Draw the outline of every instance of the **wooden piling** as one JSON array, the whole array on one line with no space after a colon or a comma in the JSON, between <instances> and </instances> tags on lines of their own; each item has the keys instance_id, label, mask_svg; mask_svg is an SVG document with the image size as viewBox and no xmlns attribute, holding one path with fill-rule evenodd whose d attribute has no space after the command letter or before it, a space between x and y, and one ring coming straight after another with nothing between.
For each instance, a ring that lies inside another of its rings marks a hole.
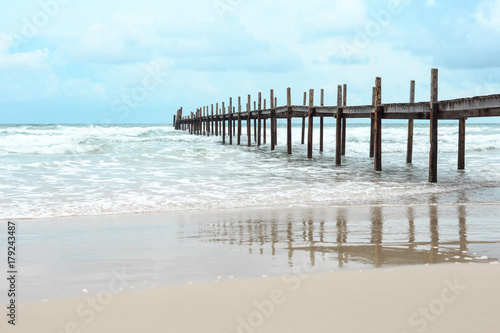
<instances>
[{"instance_id":1,"label":"wooden piling","mask_svg":"<svg viewBox=\"0 0 500 333\"><path fill-rule=\"evenodd\" d=\"M254 120L254 143L257 143L257 117L255 117ZM254 111L258 110L257 109L256 101L254 101Z\"/></svg>"},{"instance_id":2,"label":"wooden piling","mask_svg":"<svg viewBox=\"0 0 500 333\"><path fill-rule=\"evenodd\" d=\"M216 103L215 116L215 136L219 136L219 112L218 103Z\"/></svg>"},{"instance_id":3,"label":"wooden piling","mask_svg":"<svg viewBox=\"0 0 500 333\"><path fill-rule=\"evenodd\" d=\"M430 142L429 165L429 182L437 182L437 169L438 147L438 113L439 109L438 98L438 69L431 69L431 95L430 106L431 110L430 115Z\"/></svg>"},{"instance_id":4,"label":"wooden piling","mask_svg":"<svg viewBox=\"0 0 500 333\"><path fill-rule=\"evenodd\" d=\"M347 124L347 120L344 116L342 119L342 156L345 156L345 148L346 134ZM344 87L344 92L342 93L343 101L342 106L347 106L347 84L344 84L343 89Z\"/></svg>"},{"instance_id":5,"label":"wooden piling","mask_svg":"<svg viewBox=\"0 0 500 333\"><path fill-rule=\"evenodd\" d=\"M206 125L203 119L201 120L202 130L202 135L205 136L206 134ZM203 112L202 116L204 119L205 115L205 105L203 108Z\"/></svg>"},{"instance_id":6,"label":"wooden piling","mask_svg":"<svg viewBox=\"0 0 500 333\"><path fill-rule=\"evenodd\" d=\"M213 136L214 134L214 113L213 104L211 104L211 132Z\"/></svg>"},{"instance_id":7,"label":"wooden piling","mask_svg":"<svg viewBox=\"0 0 500 333\"><path fill-rule=\"evenodd\" d=\"M291 96L291 89L289 86L287 89L287 154L290 155L292 154L292 117Z\"/></svg>"},{"instance_id":8,"label":"wooden piling","mask_svg":"<svg viewBox=\"0 0 500 333\"><path fill-rule=\"evenodd\" d=\"M320 143L319 152L323 152L324 131L324 117L322 116L320 116ZM320 102L320 106L324 106L324 89L321 89Z\"/></svg>"},{"instance_id":9,"label":"wooden piling","mask_svg":"<svg viewBox=\"0 0 500 333\"><path fill-rule=\"evenodd\" d=\"M407 157L406 161L407 165L412 163L413 141L414 125L414 120L409 118L408 123L408 129L407 150ZM415 81L411 79L410 86L410 98L409 102L413 104L415 101Z\"/></svg>"},{"instance_id":10,"label":"wooden piling","mask_svg":"<svg viewBox=\"0 0 500 333\"><path fill-rule=\"evenodd\" d=\"M263 143L266 144L266 135L267 137L266 131L266 127L267 119L265 118L263 118ZM266 107L266 99L264 99L264 108L263 106L264 110L268 109Z\"/></svg>"},{"instance_id":11,"label":"wooden piling","mask_svg":"<svg viewBox=\"0 0 500 333\"><path fill-rule=\"evenodd\" d=\"M339 166L341 165L342 142L342 90L342 86L338 84L337 104L336 127L336 165Z\"/></svg>"},{"instance_id":12,"label":"wooden piling","mask_svg":"<svg viewBox=\"0 0 500 333\"><path fill-rule=\"evenodd\" d=\"M225 144L226 131L225 116L225 104L226 103L222 102L222 143Z\"/></svg>"},{"instance_id":13,"label":"wooden piling","mask_svg":"<svg viewBox=\"0 0 500 333\"><path fill-rule=\"evenodd\" d=\"M303 116L302 119L302 125L301 144L303 145L305 142L305 116ZM304 94L303 105L306 106L307 104L307 92L304 92Z\"/></svg>"},{"instance_id":14,"label":"wooden piling","mask_svg":"<svg viewBox=\"0 0 500 333\"><path fill-rule=\"evenodd\" d=\"M307 157L312 159L313 155L313 128L314 106L314 89L310 89L309 92L309 99L308 120L308 134L307 153Z\"/></svg>"},{"instance_id":15,"label":"wooden piling","mask_svg":"<svg viewBox=\"0 0 500 333\"><path fill-rule=\"evenodd\" d=\"M382 99L381 98L381 78L377 76L375 85L376 89L375 108L374 131L374 167L375 171L382 171L382 116L383 110L381 104Z\"/></svg>"},{"instance_id":16,"label":"wooden piling","mask_svg":"<svg viewBox=\"0 0 500 333\"><path fill-rule=\"evenodd\" d=\"M229 140L229 144L232 145L232 140L233 134L232 136L233 130L232 112L233 110L232 101L232 97L230 97L228 111L228 128Z\"/></svg>"},{"instance_id":17,"label":"wooden piling","mask_svg":"<svg viewBox=\"0 0 500 333\"><path fill-rule=\"evenodd\" d=\"M238 99L238 111L237 126L238 130L237 131L237 145L239 146L241 143L241 132L242 128L241 123L241 96L239 96Z\"/></svg>"},{"instance_id":18,"label":"wooden piling","mask_svg":"<svg viewBox=\"0 0 500 333\"><path fill-rule=\"evenodd\" d=\"M236 118L234 117L235 111L235 106L233 106L232 113L233 124L232 126L233 130L233 134L231 135L236 136Z\"/></svg>"},{"instance_id":19,"label":"wooden piling","mask_svg":"<svg viewBox=\"0 0 500 333\"><path fill-rule=\"evenodd\" d=\"M252 146L251 145L251 121L250 110L251 100L251 96L249 93L248 97L247 108L247 131L248 143L248 147Z\"/></svg>"},{"instance_id":20,"label":"wooden piling","mask_svg":"<svg viewBox=\"0 0 500 333\"><path fill-rule=\"evenodd\" d=\"M373 87L372 90L372 103L373 111L370 115L370 158L374 157L375 155L375 109L375 101L377 97L377 91L375 87Z\"/></svg>"},{"instance_id":21,"label":"wooden piling","mask_svg":"<svg viewBox=\"0 0 500 333\"><path fill-rule=\"evenodd\" d=\"M458 144L459 142L458 153L458 170L464 170L465 168L465 140L466 122L466 118L460 118L459 121L459 137Z\"/></svg>"},{"instance_id":22,"label":"wooden piling","mask_svg":"<svg viewBox=\"0 0 500 333\"><path fill-rule=\"evenodd\" d=\"M270 111L271 131L271 151L275 151L276 141L276 121L275 123L276 111L274 101L275 101L274 96L274 91L272 88L270 91L271 111Z\"/></svg>"},{"instance_id":23,"label":"wooden piling","mask_svg":"<svg viewBox=\"0 0 500 333\"><path fill-rule=\"evenodd\" d=\"M207 132L207 136L210 136L211 126L210 115L209 111L209 107L207 104L206 109L207 113L206 122Z\"/></svg>"},{"instance_id":24,"label":"wooden piling","mask_svg":"<svg viewBox=\"0 0 500 333\"><path fill-rule=\"evenodd\" d=\"M262 105L262 96L260 91L258 94L258 110L257 114L258 130L257 146L260 147L261 143L261 134L262 128L261 123L262 119L261 113L262 113L261 109Z\"/></svg>"}]
</instances>

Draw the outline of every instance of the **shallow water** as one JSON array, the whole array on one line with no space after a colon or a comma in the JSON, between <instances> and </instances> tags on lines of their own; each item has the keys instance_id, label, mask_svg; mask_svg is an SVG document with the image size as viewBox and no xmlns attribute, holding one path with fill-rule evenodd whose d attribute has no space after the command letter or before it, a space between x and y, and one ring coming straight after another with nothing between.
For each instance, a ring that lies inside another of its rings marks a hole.
<instances>
[{"instance_id":1,"label":"shallow water","mask_svg":"<svg viewBox=\"0 0 500 333\"><path fill-rule=\"evenodd\" d=\"M335 130L331 123L325 127L325 153L319 154L319 129L315 129L314 159L306 159L305 145L300 145L300 123L294 124L292 156L286 155L284 122L279 125L277 151L271 152L268 144L260 147L240 147L221 144L221 138L196 136L174 130L168 125L0 125L0 218L36 218L87 215L179 211L195 209L214 209L272 207L339 206L444 203L498 203L500 198L500 124L469 124L467 128L466 151L466 172L457 172L457 150L458 124L444 121L439 128L439 184L428 184L428 122L416 122L414 142L414 164L406 165L406 123L383 123L383 173L373 172L373 160L369 158L369 124L347 123L347 154L343 159L342 168L334 165Z\"/></svg>"},{"instance_id":2,"label":"shallow water","mask_svg":"<svg viewBox=\"0 0 500 333\"><path fill-rule=\"evenodd\" d=\"M100 293L118 274L126 277L125 290L139 290L161 286L234 280L291 274L345 270L359 270L400 265L416 265L442 263L483 263L500 264L500 229L498 221L500 205L424 205L420 206L382 206L236 210L101 216L17 221L18 238L19 300L40 300ZM0 304L7 297L1 293ZM3 290L6 282L2 280L0 286ZM0 259L6 261L3 250Z\"/></svg>"}]
</instances>

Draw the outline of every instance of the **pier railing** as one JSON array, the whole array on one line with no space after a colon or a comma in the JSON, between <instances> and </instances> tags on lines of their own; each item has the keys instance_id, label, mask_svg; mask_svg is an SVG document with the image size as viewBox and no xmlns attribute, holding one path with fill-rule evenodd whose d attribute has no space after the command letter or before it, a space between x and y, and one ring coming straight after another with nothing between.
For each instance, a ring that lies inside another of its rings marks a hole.
<instances>
[{"instance_id":1,"label":"pier railing","mask_svg":"<svg viewBox=\"0 0 500 333\"><path fill-rule=\"evenodd\" d=\"M307 158L313 158L313 139L314 117L320 117L320 152L323 152L323 117L336 117L336 165L341 165L342 161L341 156L345 155L346 139L346 118L371 118L369 156L374 159L374 170L382 171L382 119L408 119L407 163L412 163L413 140L413 120L418 119L428 119L430 124L429 182L437 182L438 124L439 119L454 119L459 121L458 159L458 170L465 170L465 127L467 118L500 116L500 94L438 101L438 69L431 69L431 90L430 101L415 103L415 81L410 81L410 96L409 103L382 103L382 79L377 77L372 92L372 105L346 106L347 85L338 85L337 106L324 106L324 90L321 88L320 105L314 105L314 89L309 90L309 100L305 92L303 105L291 105L291 89L287 88L287 105L277 107L277 100L274 96L274 90L270 90L270 107L268 108L266 99L262 100L262 95L259 91L257 100L252 102L250 94L246 106L246 111L242 111L242 99L238 96L237 109L230 97L227 107L223 101L220 108L218 103L200 108L183 117L183 108L179 109L174 117L174 127L178 130L188 131L192 134L221 136L223 144L227 137L231 146L235 135L237 145L241 145L242 122L246 121L248 146L252 146L252 119L253 121L253 141L258 146L267 141L266 120L270 119L270 149L274 151L277 144L277 119L287 119L287 153L292 155L292 118L302 118L302 131L301 144L305 143L305 126L307 118Z\"/></svg>"}]
</instances>

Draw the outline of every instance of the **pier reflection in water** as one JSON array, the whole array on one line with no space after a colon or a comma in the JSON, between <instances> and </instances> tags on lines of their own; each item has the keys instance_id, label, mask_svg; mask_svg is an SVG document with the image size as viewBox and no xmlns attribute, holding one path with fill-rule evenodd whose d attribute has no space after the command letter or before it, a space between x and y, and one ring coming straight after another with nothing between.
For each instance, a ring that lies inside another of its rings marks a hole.
<instances>
[{"instance_id":1,"label":"pier reflection in water","mask_svg":"<svg viewBox=\"0 0 500 333\"><path fill-rule=\"evenodd\" d=\"M432 203L426 206L388 207L377 206L367 207L325 208L286 210L270 214L266 212L258 213L234 213L219 221L203 224L192 230L190 237L205 242L225 244L245 250L251 253L274 257L276 266L283 266L278 262L286 254L289 268L295 265L302 265L305 259L310 266L317 266L322 270L332 270L340 268L356 268L435 263L458 262L464 263L475 262L497 262L500 255L500 229L493 218L475 217L476 213L489 208L476 206L456 205L439 206ZM468 239L468 210L476 210L469 219L474 227L474 238Z\"/></svg>"}]
</instances>

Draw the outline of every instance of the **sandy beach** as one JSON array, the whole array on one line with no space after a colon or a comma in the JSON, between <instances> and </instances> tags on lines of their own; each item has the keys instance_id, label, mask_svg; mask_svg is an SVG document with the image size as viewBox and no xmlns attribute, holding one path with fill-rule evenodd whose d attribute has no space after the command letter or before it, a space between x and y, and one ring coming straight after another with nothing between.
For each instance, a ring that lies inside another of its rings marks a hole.
<instances>
[{"instance_id":1,"label":"sandy beach","mask_svg":"<svg viewBox=\"0 0 500 333\"><path fill-rule=\"evenodd\" d=\"M328 332L340 330L351 332L496 332L500 324L496 295L500 294L499 237L495 227L498 205L418 205L206 211L148 214L112 215L17 221L20 266L15 328L7 323L8 317L1 322L2 332L272 332ZM3 304L7 303L5 295L1 295Z\"/></svg>"},{"instance_id":2,"label":"sandy beach","mask_svg":"<svg viewBox=\"0 0 500 333\"><path fill-rule=\"evenodd\" d=\"M15 328L2 321L2 332L219 332L330 332L334 331L361 332L498 332L500 321L497 297L500 293L500 265L484 264L460 264L452 265L418 266L375 270L309 274L305 272L297 275L229 282L187 285L155 289L146 291L113 294L111 289L104 289L99 295L43 302L29 302L20 304L18 310L18 323Z\"/></svg>"}]
</instances>

